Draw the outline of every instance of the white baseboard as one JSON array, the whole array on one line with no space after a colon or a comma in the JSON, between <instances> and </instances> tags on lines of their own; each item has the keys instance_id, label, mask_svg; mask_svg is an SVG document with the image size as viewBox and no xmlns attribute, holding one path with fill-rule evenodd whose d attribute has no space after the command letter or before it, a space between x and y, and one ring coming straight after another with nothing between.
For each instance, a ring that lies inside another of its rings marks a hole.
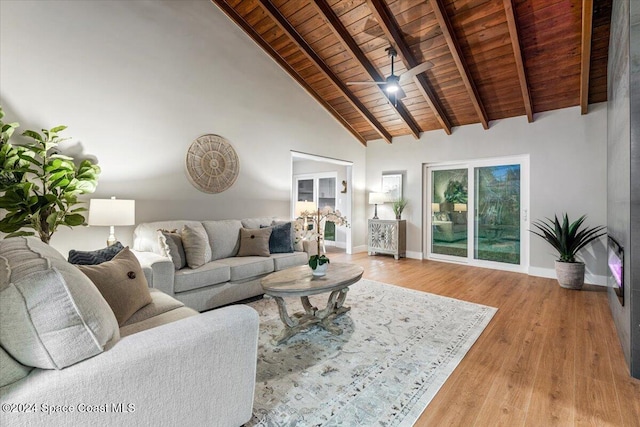
<instances>
[{"instance_id":1,"label":"white baseboard","mask_svg":"<svg viewBox=\"0 0 640 427\"><path fill-rule=\"evenodd\" d=\"M555 269L536 267L529 267L528 274L532 276L550 278L557 279ZM605 276L595 275L587 272L585 275L585 283L594 285L603 286L607 286L607 277Z\"/></svg>"},{"instance_id":2,"label":"white baseboard","mask_svg":"<svg viewBox=\"0 0 640 427\"><path fill-rule=\"evenodd\" d=\"M359 246L354 246L352 250L352 253L356 253L367 252L368 250L368 246L366 245L361 245Z\"/></svg>"},{"instance_id":3,"label":"white baseboard","mask_svg":"<svg viewBox=\"0 0 640 427\"><path fill-rule=\"evenodd\" d=\"M406 257L409 258L413 259L417 259L421 260L422 258L422 252L411 251L407 251L406 253Z\"/></svg>"}]
</instances>

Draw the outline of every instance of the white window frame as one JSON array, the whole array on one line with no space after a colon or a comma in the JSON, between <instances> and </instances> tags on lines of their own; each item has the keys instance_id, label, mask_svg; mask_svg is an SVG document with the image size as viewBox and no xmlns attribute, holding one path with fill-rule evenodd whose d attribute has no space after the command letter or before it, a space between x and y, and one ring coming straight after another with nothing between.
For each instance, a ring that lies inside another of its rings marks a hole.
<instances>
[{"instance_id":1,"label":"white window frame","mask_svg":"<svg viewBox=\"0 0 640 427\"><path fill-rule=\"evenodd\" d=\"M423 258L427 259L509 271L528 272L530 260L529 206L530 198L530 162L529 155L512 156L470 160L430 163L423 164L423 196L424 203L423 210L424 214L423 221ZM517 265L492 261L474 259L475 219L475 191L474 172L475 168L481 167L507 165L520 164L520 264ZM431 172L435 170L448 170L451 169L467 169L468 175L468 206L471 207L468 212L467 231L467 258L431 253L431 247L432 189Z\"/></svg>"}]
</instances>

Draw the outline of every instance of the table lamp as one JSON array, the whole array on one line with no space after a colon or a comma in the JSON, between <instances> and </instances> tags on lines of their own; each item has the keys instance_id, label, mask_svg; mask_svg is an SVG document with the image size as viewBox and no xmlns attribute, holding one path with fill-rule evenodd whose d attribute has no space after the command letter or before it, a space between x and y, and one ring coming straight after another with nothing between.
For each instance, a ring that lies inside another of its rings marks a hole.
<instances>
[{"instance_id":1,"label":"table lamp","mask_svg":"<svg viewBox=\"0 0 640 427\"><path fill-rule=\"evenodd\" d=\"M378 219L377 210L377 205L380 204L384 204L384 203L386 199L386 193L375 192L371 192L369 195L369 204L374 204L375 208L374 209L374 215L373 219Z\"/></svg>"},{"instance_id":2,"label":"table lamp","mask_svg":"<svg viewBox=\"0 0 640 427\"><path fill-rule=\"evenodd\" d=\"M107 242L108 247L117 242L115 235L115 226L126 226L135 225L135 200L129 200L117 199L111 196L111 199L91 199L90 202L88 224L91 226L110 226L110 233Z\"/></svg>"}]
</instances>

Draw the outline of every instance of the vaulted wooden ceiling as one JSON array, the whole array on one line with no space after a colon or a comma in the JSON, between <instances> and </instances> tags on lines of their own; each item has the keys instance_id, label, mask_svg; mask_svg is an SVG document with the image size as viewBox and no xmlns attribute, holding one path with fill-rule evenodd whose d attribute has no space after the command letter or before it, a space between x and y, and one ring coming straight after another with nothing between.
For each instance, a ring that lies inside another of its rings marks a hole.
<instances>
[{"instance_id":1,"label":"vaulted wooden ceiling","mask_svg":"<svg viewBox=\"0 0 640 427\"><path fill-rule=\"evenodd\" d=\"M524 115L533 122L534 113L579 105L583 114L587 113L588 104L607 100L607 63L611 6L610 0L450 0L211 0L218 6L364 145L370 140L383 139L390 143L395 136L412 135L416 138L424 131L441 129L449 135L454 127L478 122L487 130L491 120ZM394 74L400 76L407 70L426 62L427 70L400 84L405 96L398 100L389 99L384 85L350 85L357 81L382 81L392 73L387 50L391 45L397 52Z\"/></svg>"}]
</instances>

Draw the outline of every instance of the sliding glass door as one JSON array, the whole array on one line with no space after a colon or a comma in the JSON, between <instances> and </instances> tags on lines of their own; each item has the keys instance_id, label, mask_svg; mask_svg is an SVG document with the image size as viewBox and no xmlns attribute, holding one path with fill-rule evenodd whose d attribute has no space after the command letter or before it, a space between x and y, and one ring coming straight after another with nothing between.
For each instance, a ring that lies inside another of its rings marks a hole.
<instances>
[{"instance_id":1,"label":"sliding glass door","mask_svg":"<svg viewBox=\"0 0 640 427\"><path fill-rule=\"evenodd\" d=\"M425 244L428 258L460 262L510 270L524 270L529 262L524 251L528 242L526 217L528 201L528 157L523 157L473 161L457 164L435 164L426 166L425 172L427 193Z\"/></svg>"},{"instance_id":2,"label":"sliding glass door","mask_svg":"<svg viewBox=\"0 0 640 427\"><path fill-rule=\"evenodd\" d=\"M474 259L492 261L520 265L521 229L520 225L521 199L521 168L519 164L504 165L480 167L474 168L475 198L474 210L476 214L475 220Z\"/></svg>"}]
</instances>

